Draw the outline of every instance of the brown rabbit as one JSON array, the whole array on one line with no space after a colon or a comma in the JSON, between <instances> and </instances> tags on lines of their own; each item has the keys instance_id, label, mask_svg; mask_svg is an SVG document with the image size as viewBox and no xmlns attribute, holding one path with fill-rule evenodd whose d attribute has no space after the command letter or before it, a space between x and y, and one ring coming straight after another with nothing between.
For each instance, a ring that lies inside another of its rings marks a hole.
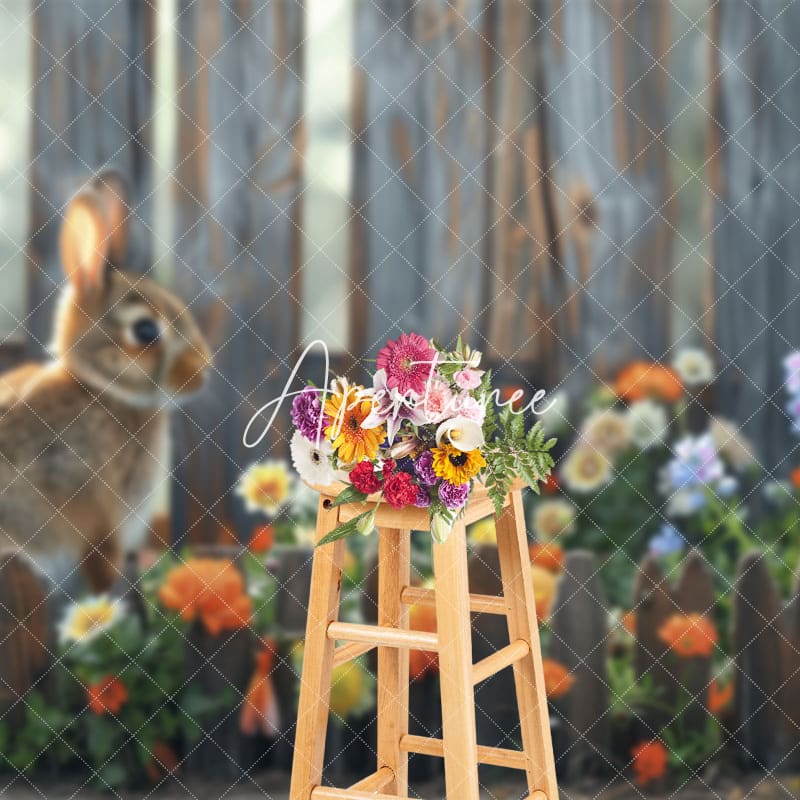
<instances>
[{"instance_id":1,"label":"brown rabbit","mask_svg":"<svg viewBox=\"0 0 800 800\"><path fill-rule=\"evenodd\" d=\"M93 590L107 590L119 574L122 554L140 546L149 521L151 500L168 456L168 411L173 404L200 389L210 362L209 350L185 304L150 280L116 268L125 248L127 211L124 199L124 183L115 172L104 172L83 189L70 202L63 221L60 242L61 257L68 282L60 298L54 326L53 361L42 364L28 364L0 376L0 550L13 549L27 554L35 564L38 556L67 556L79 564Z\"/></svg>"}]
</instances>

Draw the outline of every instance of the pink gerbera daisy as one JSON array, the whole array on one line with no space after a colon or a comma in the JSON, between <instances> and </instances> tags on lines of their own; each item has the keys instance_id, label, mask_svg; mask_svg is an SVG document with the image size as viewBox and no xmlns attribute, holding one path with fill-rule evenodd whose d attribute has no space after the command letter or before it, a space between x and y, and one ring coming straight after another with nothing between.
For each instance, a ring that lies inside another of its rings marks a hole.
<instances>
[{"instance_id":1,"label":"pink gerbera daisy","mask_svg":"<svg viewBox=\"0 0 800 800\"><path fill-rule=\"evenodd\" d=\"M377 358L377 368L386 370L387 386L391 389L395 388L402 394L412 391L422 395L433 369L436 352L427 339L418 334L401 334L396 341L389 340L384 348L379 351Z\"/></svg>"}]
</instances>

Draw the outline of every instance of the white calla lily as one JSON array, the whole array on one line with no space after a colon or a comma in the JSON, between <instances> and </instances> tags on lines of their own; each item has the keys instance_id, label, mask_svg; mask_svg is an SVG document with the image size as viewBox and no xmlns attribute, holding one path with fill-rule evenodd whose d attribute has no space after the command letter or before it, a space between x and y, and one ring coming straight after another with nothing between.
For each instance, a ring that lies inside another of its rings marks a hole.
<instances>
[{"instance_id":1,"label":"white calla lily","mask_svg":"<svg viewBox=\"0 0 800 800\"><path fill-rule=\"evenodd\" d=\"M437 514L432 517L430 525L430 530L432 537L436 543L443 544L448 538L453 527L453 523L442 515Z\"/></svg>"},{"instance_id":2,"label":"white calla lily","mask_svg":"<svg viewBox=\"0 0 800 800\"><path fill-rule=\"evenodd\" d=\"M480 447L485 443L481 425L473 420L462 417L455 417L440 424L436 432L436 441L439 446L444 438L453 446L462 451L470 451Z\"/></svg>"}]
</instances>

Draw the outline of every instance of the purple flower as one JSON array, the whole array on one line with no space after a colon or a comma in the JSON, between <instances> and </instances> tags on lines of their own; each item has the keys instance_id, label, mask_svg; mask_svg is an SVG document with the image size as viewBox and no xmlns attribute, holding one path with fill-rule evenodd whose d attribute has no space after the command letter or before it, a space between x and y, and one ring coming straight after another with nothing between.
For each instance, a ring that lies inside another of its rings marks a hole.
<instances>
[{"instance_id":1,"label":"purple flower","mask_svg":"<svg viewBox=\"0 0 800 800\"><path fill-rule=\"evenodd\" d=\"M426 486L419 485L417 488L418 490L418 494L414 504L417 508L426 508L431 505L431 501L428 490Z\"/></svg>"},{"instance_id":2,"label":"purple flower","mask_svg":"<svg viewBox=\"0 0 800 800\"><path fill-rule=\"evenodd\" d=\"M432 486L437 482L438 478L434 472L432 467L433 461L433 455L431 451L426 450L417 458L414 465L414 469L419 480L424 484L428 486Z\"/></svg>"},{"instance_id":3,"label":"purple flower","mask_svg":"<svg viewBox=\"0 0 800 800\"><path fill-rule=\"evenodd\" d=\"M322 411L320 391L313 387L305 387L302 392L295 396L292 404L291 415L294 425L307 440L316 442L320 438L325 427Z\"/></svg>"},{"instance_id":4,"label":"purple flower","mask_svg":"<svg viewBox=\"0 0 800 800\"><path fill-rule=\"evenodd\" d=\"M469 493L469 484L464 484L456 485L443 480L439 486L438 491L439 497L447 509L451 510L455 510L464 506L467 500Z\"/></svg>"}]
</instances>

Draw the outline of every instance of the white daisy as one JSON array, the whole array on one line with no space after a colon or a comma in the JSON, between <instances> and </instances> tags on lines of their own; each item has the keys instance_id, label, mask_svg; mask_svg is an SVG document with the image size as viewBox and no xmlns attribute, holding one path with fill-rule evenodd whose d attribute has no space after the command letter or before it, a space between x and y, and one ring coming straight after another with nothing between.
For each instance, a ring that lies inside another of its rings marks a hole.
<instances>
[{"instance_id":1,"label":"white daisy","mask_svg":"<svg viewBox=\"0 0 800 800\"><path fill-rule=\"evenodd\" d=\"M567 489L579 493L590 493L596 491L611 480L612 474L611 464L607 457L599 451L586 444L578 444L568 454L562 464L561 473L563 482Z\"/></svg>"},{"instance_id":2,"label":"white daisy","mask_svg":"<svg viewBox=\"0 0 800 800\"><path fill-rule=\"evenodd\" d=\"M667 437L669 423L666 411L662 405L650 399L634 402L628 409L628 421L631 439L634 444L642 450L646 450L652 447L663 443Z\"/></svg>"},{"instance_id":3,"label":"white daisy","mask_svg":"<svg viewBox=\"0 0 800 800\"><path fill-rule=\"evenodd\" d=\"M112 599L107 595L92 596L80 602L74 603L68 607L58 627L60 643L64 644L72 642L83 644L90 641L113 626L123 614L125 609L124 605L120 600Z\"/></svg>"},{"instance_id":4,"label":"white daisy","mask_svg":"<svg viewBox=\"0 0 800 800\"><path fill-rule=\"evenodd\" d=\"M293 434L290 444L292 462L301 479L306 483L321 486L325 486L335 482L336 476L331 461L333 450L331 444L327 441L322 441L318 448L315 442L308 441L298 430Z\"/></svg>"},{"instance_id":5,"label":"white daisy","mask_svg":"<svg viewBox=\"0 0 800 800\"><path fill-rule=\"evenodd\" d=\"M583 439L606 456L614 456L624 451L628 446L630 439L629 423L626 415L620 412L608 409L593 411L586 419L583 425L581 434Z\"/></svg>"},{"instance_id":6,"label":"white daisy","mask_svg":"<svg viewBox=\"0 0 800 800\"><path fill-rule=\"evenodd\" d=\"M688 387L698 387L707 385L714 380L714 366L712 360L705 350L698 348L684 348L678 352L673 361L673 367L679 376L684 385Z\"/></svg>"}]
</instances>

